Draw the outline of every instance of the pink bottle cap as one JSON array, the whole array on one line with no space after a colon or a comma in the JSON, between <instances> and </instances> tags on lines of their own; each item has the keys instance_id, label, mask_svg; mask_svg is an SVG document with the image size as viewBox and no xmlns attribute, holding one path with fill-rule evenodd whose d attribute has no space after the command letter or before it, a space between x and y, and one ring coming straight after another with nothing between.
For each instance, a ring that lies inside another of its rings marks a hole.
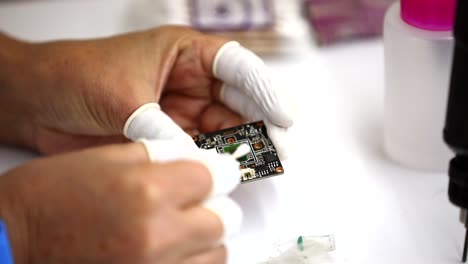
<instances>
[{"instance_id":1,"label":"pink bottle cap","mask_svg":"<svg viewBox=\"0 0 468 264\"><path fill-rule=\"evenodd\" d=\"M415 27L427 30L436 31L447 31L453 29L455 18L455 13L457 0L401 0L401 15L403 20L407 23Z\"/></svg>"}]
</instances>

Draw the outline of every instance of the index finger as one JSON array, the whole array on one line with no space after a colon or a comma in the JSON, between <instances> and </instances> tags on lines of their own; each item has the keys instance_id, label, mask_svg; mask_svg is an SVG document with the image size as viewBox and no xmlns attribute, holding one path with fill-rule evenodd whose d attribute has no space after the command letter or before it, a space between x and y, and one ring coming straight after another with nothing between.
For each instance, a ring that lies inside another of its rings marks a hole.
<instances>
[{"instance_id":1,"label":"index finger","mask_svg":"<svg viewBox=\"0 0 468 264\"><path fill-rule=\"evenodd\" d=\"M221 47L215 56L213 63L213 75L222 81L228 86L239 90L239 94L243 94L246 97L251 98L269 120L275 125L283 127L289 127L293 124L294 110L286 91L282 90L283 87L275 87L272 81L270 73L267 67L259 57L249 50L243 47L236 42L228 42ZM226 101L231 98L221 98ZM233 109L239 112L240 109Z\"/></svg>"}]
</instances>

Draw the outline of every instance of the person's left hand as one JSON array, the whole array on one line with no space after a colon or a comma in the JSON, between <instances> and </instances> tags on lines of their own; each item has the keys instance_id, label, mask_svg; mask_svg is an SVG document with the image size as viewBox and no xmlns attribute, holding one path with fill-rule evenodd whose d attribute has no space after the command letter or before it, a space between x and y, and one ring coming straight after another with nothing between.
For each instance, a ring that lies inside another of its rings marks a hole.
<instances>
[{"instance_id":1,"label":"person's left hand","mask_svg":"<svg viewBox=\"0 0 468 264\"><path fill-rule=\"evenodd\" d=\"M0 110L16 116L10 125L21 129L16 135L23 137L19 140L22 144L47 154L66 151L113 142L127 141L122 135L125 123L131 114L143 104L159 102L163 115L167 114L179 126L190 134L215 130L241 124L246 119L264 118L272 127L286 129L292 124L292 116L269 83L265 84L269 77L263 71L264 66L259 58L244 49L231 54L229 49L219 57L218 51L228 40L203 34L184 27L162 27L157 29L95 40L50 42L39 44L21 44L23 55L16 65L23 70L12 76L7 84L8 92L1 98ZM158 129L168 129L167 133L179 133L176 126L169 129L170 124L161 120L145 120ZM253 66L245 64L253 61ZM238 73L243 69L249 71ZM143 134L136 137L147 137ZM229 65L231 59L234 65Z\"/></svg>"}]
</instances>

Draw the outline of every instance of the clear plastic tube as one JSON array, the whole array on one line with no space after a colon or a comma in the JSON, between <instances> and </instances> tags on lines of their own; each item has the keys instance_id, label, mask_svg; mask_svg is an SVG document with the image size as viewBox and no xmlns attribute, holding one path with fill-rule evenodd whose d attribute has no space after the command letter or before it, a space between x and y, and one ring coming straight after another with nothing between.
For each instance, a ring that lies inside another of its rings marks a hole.
<instances>
[{"instance_id":1,"label":"clear plastic tube","mask_svg":"<svg viewBox=\"0 0 468 264\"><path fill-rule=\"evenodd\" d=\"M277 243L274 246L275 250L271 255L268 260L260 263L261 264L320 264L333 263L333 257L328 253L336 249L334 237L331 235L325 235L323 236L300 236L296 239Z\"/></svg>"}]
</instances>

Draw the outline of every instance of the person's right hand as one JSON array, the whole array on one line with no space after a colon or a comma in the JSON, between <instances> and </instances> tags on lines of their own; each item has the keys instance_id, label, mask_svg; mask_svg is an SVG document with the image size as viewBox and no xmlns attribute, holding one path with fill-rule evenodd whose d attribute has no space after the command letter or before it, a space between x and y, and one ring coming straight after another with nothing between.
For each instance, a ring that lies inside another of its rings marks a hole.
<instances>
[{"instance_id":1,"label":"person's right hand","mask_svg":"<svg viewBox=\"0 0 468 264\"><path fill-rule=\"evenodd\" d=\"M233 157L214 154L208 158L199 158L200 162L187 160L161 163L150 163L144 144L134 143L90 149L73 153L35 160L0 177L0 216L7 224L16 264L65 264L88 264L109 263L116 264L225 263L226 253L221 239L231 233L233 227L226 224L226 214L233 216L232 211L240 211L236 204L225 196L240 182L238 164ZM232 185L216 190L219 179L231 178ZM232 217L227 222L232 223Z\"/></svg>"}]
</instances>

